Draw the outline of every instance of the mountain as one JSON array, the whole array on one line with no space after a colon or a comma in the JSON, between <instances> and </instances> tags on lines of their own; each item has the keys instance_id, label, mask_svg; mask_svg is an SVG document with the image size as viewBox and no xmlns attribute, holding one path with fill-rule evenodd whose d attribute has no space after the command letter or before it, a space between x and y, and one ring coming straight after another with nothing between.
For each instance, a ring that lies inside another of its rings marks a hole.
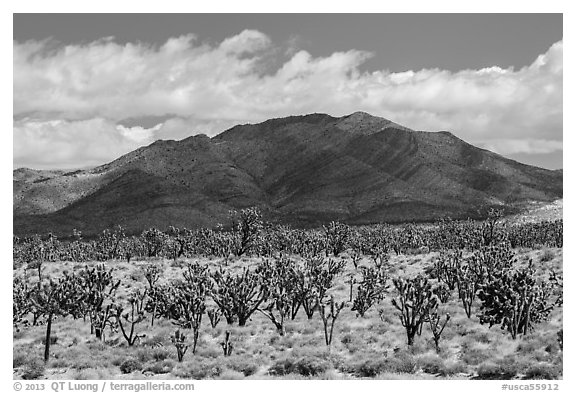
<instances>
[{"instance_id":1,"label":"mountain","mask_svg":"<svg viewBox=\"0 0 576 393\"><path fill-rule=\"evenodd\" d=\"M355 224L382 222L425 221L449 216L455 218L475 217L489 207L497 206L513 213L530 201L547 202L562 198L562 171L552 171L522 164L468 144L450 133L414 131L385 119L360 112L339 118L318 114L272 119L259 124L238 125L212 138L201 135L178 141L158 141L96 168L69 172L20 169L14 170L13 189L14 233L18 235L52 232L62 235L71 233L74 227L88 234L119 224L134 233L151 226L163 229L170 225L193 228L224 223L230 210L259 205L268 220L300 226L315 226L330 220L340 220Z\"/></svg>"}]
</instances>

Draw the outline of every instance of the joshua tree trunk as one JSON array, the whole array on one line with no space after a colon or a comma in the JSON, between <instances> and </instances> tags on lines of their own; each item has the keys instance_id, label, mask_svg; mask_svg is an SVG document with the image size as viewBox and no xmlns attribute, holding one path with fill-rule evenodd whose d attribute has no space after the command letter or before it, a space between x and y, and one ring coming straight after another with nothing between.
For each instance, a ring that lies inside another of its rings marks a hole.
<instances>
[{"instance_id":1,"label":"joshua tree trunk","mask_svg":"<svg viewBox=\"0 0 576 393\"><path fill-rule=\"evenodd\" d=\"M52 314L49 314L46 329L45 343L44 360L46 363L49 359L50 347L51 327L52 323L52 318L53 318Z\"/></svg>"}]
</instances>

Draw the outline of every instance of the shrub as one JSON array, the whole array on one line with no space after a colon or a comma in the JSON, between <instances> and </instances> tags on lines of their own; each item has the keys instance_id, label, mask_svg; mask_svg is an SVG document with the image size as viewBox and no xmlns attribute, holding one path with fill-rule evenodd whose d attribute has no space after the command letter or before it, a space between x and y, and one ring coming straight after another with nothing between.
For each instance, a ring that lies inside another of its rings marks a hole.
<instances>
[{"instance_id":1,"label":"shrub","mask_svg":"<svg viewBox=\"0 0 576 393\"><path fill-rule=\"evenodd\" d=\"M69 364L67 360L59 358L54 358L56 359L51 359L47 364L49 368L64 368L68 367Z\"/></svg>"},{"instance_id":2,"label":"shrub","mask_svg":"<svg viewBox=\"0 0 576 393\"><path fill-rule=\"evenodd\" d=\"M294 359L290 358L284 358L276 361L268 370L268 374L276 376L283 376L294 372L295 368Z\"/></svg>"},{"instance_id":3,"label":"shrub","mask_svg":"<svg viewBox=\"0 0 576 393\"><path fill-rule=\"evenodd\" d=\"M214 361L203 361L205 362L199 361L201 362L191 364L191 366L188 370L191 375L192 379L204 379L217 377L221 374L223 369L221 365Z\"/></svg>"},{"instance_id":4,"label":"shrub","mask_svg":"<svg viewBox=\"0 0 576 393\"><path fill-rule=\"evenodd\" d=\"M346 347L350 353L355 353L359 351L363 346L364 345L362 341L355 335L351 333L347 333L342 337L341 341Z\"/></svg>"},{"instance_id":5,"label":"shrub","mask_svg":"<svg viewBox=\"0 0 576 393\"><path fill-rule=\"evenodd\" d=\"M37 358L33 358L28 362L24 366L22 375L22 379L27 380L33 380L38 379L43 376L45 369L45 365L43 361Z\"/></svg>"},{"instance_id":6,"label":"shrub","mask_svg":"<svg viewBox=\"0 0 576 393\"><path fill-rule=\"evenodd\" d=\"M419 367L421 368L423 372L431 374L445 374L445 369L443 360L439 356L435 355L426 355L419 358L417 362Z\"/></svg>"},{"instance_id":7,"label":"shrub","mask_svg":"<svg viewBox=\"0 0 576 393\"><path fill-rule=\"evenodd\" d=\"M467 369L465 365L459 362L455 361L447 361L444 365L444 369L442 373L440 374L443 376L449 376L462 373L466 373Z\"/></svg>"},{"instance_id":8,"label":"shrub","mask_svg":"<svg viewBox=\"0 0 576 393\"><path fill-rule=\"evenodd\" d=\"M414 357L408 353L402 352L393 357L388 359L387 364L388 369L390 372L401 373L408 373L410 374L415 372L417 367L417 363Z\"/></svg>"},{"instance_id":9,"label":"shrub","mask_svg":"<svg viewBox=\"0 0 576 393\"><path fill-rule=\"evenodd\" d=\"M502 363L498 364L491 361L482 363L477 369L478 379L489 380L503 380L512 379L516 374L515 368L513 364L508 364Z\"/></svg>"},{"instance_id":10,"label":"shrub","mask_svg":"<svg viewBox=\"0 0 576 393\"><path fill-rule=\"evenodd\" d=\"M26 353L21 352L17 352L13 354L13 368L17 368L22 366L26 364L27 358L28 358Z\"/></svg>"},{"instance_id":11,"label":"shrub","mask_svg":"<svg viewBox=\"0 0 576 393\"><path fill-rule=\"evenodd\" d=\"M561 373L561 369L552 365L545 363L537 363L529 368L526 372L524 379L536 380L540 379L541 380L552 380L559 379Z\"/></svg>"},{"instance_id":12,"label":"shrub","mask_svg":"<svg viewBox=\"0 0 576 393\"><path fill-rule=\"evenodd\" d=\"M105 375L104 376L102 372L94 369L85 369L81 370L77 370L73 375L72 379L79 380L95 380L102 379L107 377L109 377Z\"/></svg>"},{"instance_id":13,"label":"shrub","mask_svg":"<svg viewBox=\"0 0 576 393\"><path fill-rule=\"evenodd\" d=\"M489 359L491 356L490 352L479 348L465 348L461 356L461 360L466 364L471 365L477 365Z\"/></svg>"},{"instance_id":14,"label":"shrub","mask_svg":"<svg viewBox=\"0 0 576 393\"><path fill-rule=\"evenodd\" d=\"M161 348L156 348L151 350L150 349L151 357L156 361L162 361L170 357L170 353L168 350Z\"/></svg>"},{"instance_id":15,"label":"shrub","mask_svg":"<svg viewBox=\"0 0 576 393\"><path fill-rule=\"evenodd\" d=\"M125 360L120 366L120 369L123 374L128 374L138 370L142 370L142 366L141 362L135 359L127 359L129 360Z\"/></svg>"},{"instance_id":16,"label":"shrub","mask_svg":"<svg viewBox=\"0 0 576 393\"><path fill-rule=\"evenodd\" d=\"M174 362L170 360L162 360L164 361L159 361L151 364L147 366L143 369L143 372L150 372L156 374L166 374L171 372L174 367Z\"/></svg>"},{"instance_id":17,"label":"shrub","mask_svg":"<svg viewBox=\"0 0 576 393\"><path fill-rule=\"evenodd\" d=\"M295 364L296 370L300 375L307 376L315 376L324 372L331 368L331 364L327 361L323 359L318 358L309 356L306 356L299 359Z\"/></svg>"},{"instance_id":18,"label":"shrub","mask_svg":"<svg viewBox=\"0 0 576 393\"><path fill-rule=\"evenodd\" d=\"M96 368L96 366L93 358L88 356L88 357L81 358L76 360L72 363L71 368L78 370L88 369L92 368Z\"/></svg>"},{"instance_id":19,"label":"shrub","mask_svg":"<svg viewBox=\"0 0 576 393\"><path fill-rule=\"evenodd\" d=\"M355 370L353 371L356 376L361 377L367 377L369 378L374 377L388 370L387 359L384 358L380 359L369 359L356 365Z\"/></svg>"},{"instance_id":20,"label":"shrub","mask_svg":"<svg viewBox=\"0 0 576 393\"><path fill-rule=\"evenodd\" d=\"M237 357L228 358L227 367L233 370L242 373L245 377L250 376L254 374L259 370L260 364L256 360L252 359L248 359L244 357L237 356Z\"/></svg>"}]
</instances>

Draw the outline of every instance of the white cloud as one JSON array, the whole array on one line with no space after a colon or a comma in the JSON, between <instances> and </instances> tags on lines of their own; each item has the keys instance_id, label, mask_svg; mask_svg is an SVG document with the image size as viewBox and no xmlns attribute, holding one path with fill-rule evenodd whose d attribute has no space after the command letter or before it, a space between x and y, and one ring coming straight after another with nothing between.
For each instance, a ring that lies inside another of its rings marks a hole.
<instances>
[{"instance_id":1,"label":"white cloud","mask_svg":"<svg viewBox=\"0 0 576 393\"><path fill-rule=\"evenodd\" d=\"M502 154L519 154L523 153L534 154L545 154L557 151L561 151L563 147L562 141L535 139L526 139L522 140L514 139L495 139L486 143L479 143L480 146L491 151Z\"/></svg>"},{"instance_id":2,"label":"white cloud","mask_svg":"<svg viewBox=\"0 0 576 393\"><path fill-rule=\"evenodd\" d=\"M116 130L127 140L140 144L150 143L154 136L155 132L161 129L163 125L162 124L158 124L155 126L147 129L140 126L126 127L122 125L116 125Z\"/></svg>"},{"instance_id":3,"label":"white cloud","mask_svg":"<svg viewBox=\"0 0 576 393\"><path fill-rule=\"evenodd\" d=\"M128 127L100 118L85 120L34 120L26 118L14 122L14 164L16 168L22 166L43 169L66 169L96 165L111 161L141 146L149 144L158 139L182 139L191 135L204 134L213 136L225 129L232 127L238 121L198 121L193 119L173 118L149 128L145 128L138 126Z\"/></svg>"},{"instance_id":4,"label":"white cloud","mask_svg":"<svg viewBox=\"0 0 576 393\"><path fill-rule=\"evenodd\" d=\"M198 43L194 35L176 37L157 47L140 43L120 45L109 38L84 45L70 45L54 50L44 42L14 43L14 117L14 143L15 161L37 165L40 155L45 166L84 165L88 161L106 160L113 154L121 154L157 138L180 138L197 133L214 134L234 124L259 121L274 117L315 112L323 112L338 116L361 110L385 117L412 128L424 130L449 130L466 141L487 146L503 154L562 149L562 116L563 42L557 42L531 64L519 69L493 67L455 72L437 69L409 70L397 74L386 71L360 72L358 67L370 57L370 53L354 50L317 58L305 51L290 52L290 57L274 72L265 72L266 57L276 53L274 45L266 35L254 30L247 30L214 46ZM175 118L152 129L117 127L116 123L122 119L175 114ZM95 153L87 156L81 153L87 140ZM66 150L53 154L45 146L57 145ZM112 140L117 141L116 146L106 145Z\"/></svg>"},{"instance_id":5,"label":"white cloud","mask_svg":"<svg viewBox=\"0 0 576 393\"><path fill-rule=\"evenodd\" d=\"M143 143L149 143L153 141L140 138L135 138L127 132L118 129L114 123L100 118L86 120L72 121L55 120L51 121L38 121L25 119L14 122L14 166L27 166L35 168L42 168L65 169L100 164L139 147Z\"/></svg>"}]
</instances>

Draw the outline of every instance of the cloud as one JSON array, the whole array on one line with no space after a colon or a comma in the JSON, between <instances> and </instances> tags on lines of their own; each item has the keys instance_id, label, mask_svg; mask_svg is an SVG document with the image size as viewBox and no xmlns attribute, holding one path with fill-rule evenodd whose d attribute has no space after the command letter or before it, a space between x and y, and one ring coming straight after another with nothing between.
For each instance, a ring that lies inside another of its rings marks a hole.
<instances>
[{"instance_id":1,"label":"cloud","mask_svg":"<svg viewBox=\"0 0 576 393\"><path fill-rule=\"evenodd\" d=\"M514 139L496 139L485 143L479 143L479 146L497 153L508 155L509 154L521 154L525 153L532 154L545 154L563 150L562 141L535 139L526 139L522 140Z\"/></svg>"},{"instance_id":2,"label":"cloud","mask_svg":"<svg viewBox=\"0 0 576 393\"><path fill-rule=\"evenodd\" d=\"M14 142L15 162L29 165L62 166L107 160L157 138L178 139L197 133L215 134L237 123L257 122L273 117L318 112L339 116L362 110L419 130L449 130L466 141L488 147L503 154L562 150L562 108L563 42L556 43L531 63L520 69L493 67L452 72L439 69L410 70L394 73L384 70L360 73L359 68L372 54L352 49L319 58L304 50L279 51L267 36L255 30L246 30L215 45L200 43L194 35L175 37L160 46L137 43L118 44L111 37L86 44L55 47L48 42L14 42ZM124 118L173 115L154 129L117 126ZM91 145L93 154L83 155L83 143ZM278 59L274 70L269 67L271 55ZM66 150L56 153L47 147L55 145Z\"/></svg>"},{"instance_id":3,"label":"cloud","mask_svg":"<svg viewBox=\"0 0 576 393\"><path fill-rule=\"evenodd\" d=\"M149 144L158 139L182 139L192 135L203 134L213 136L223 130L231 127L238 123L234 121L201 121L183 118L171 118L162 123L149 128L138 126L127 127L102 118L83 120L34 120L26 118L14 122L14 167L29 167L43 169L67 169L97 165L108 162L141 146Z\"/></svg>"},{"instance_id":4,"label":"cloud","mask_svg":"<svg viewBox=\"0 0 576 393\"><path fill-rule=\"evenodd\" d=\"M142 137L138 131L132 135L127 129L118 128L113 122L100 118L86 120L72 121L59 120L47 121L38 121L25 119L14 122L14 163L16 167L23 166L38 168L64 169L95 165L108 161L139 147L143 144L153 142L150 138Z\"/></svg>"}]
</instances>

